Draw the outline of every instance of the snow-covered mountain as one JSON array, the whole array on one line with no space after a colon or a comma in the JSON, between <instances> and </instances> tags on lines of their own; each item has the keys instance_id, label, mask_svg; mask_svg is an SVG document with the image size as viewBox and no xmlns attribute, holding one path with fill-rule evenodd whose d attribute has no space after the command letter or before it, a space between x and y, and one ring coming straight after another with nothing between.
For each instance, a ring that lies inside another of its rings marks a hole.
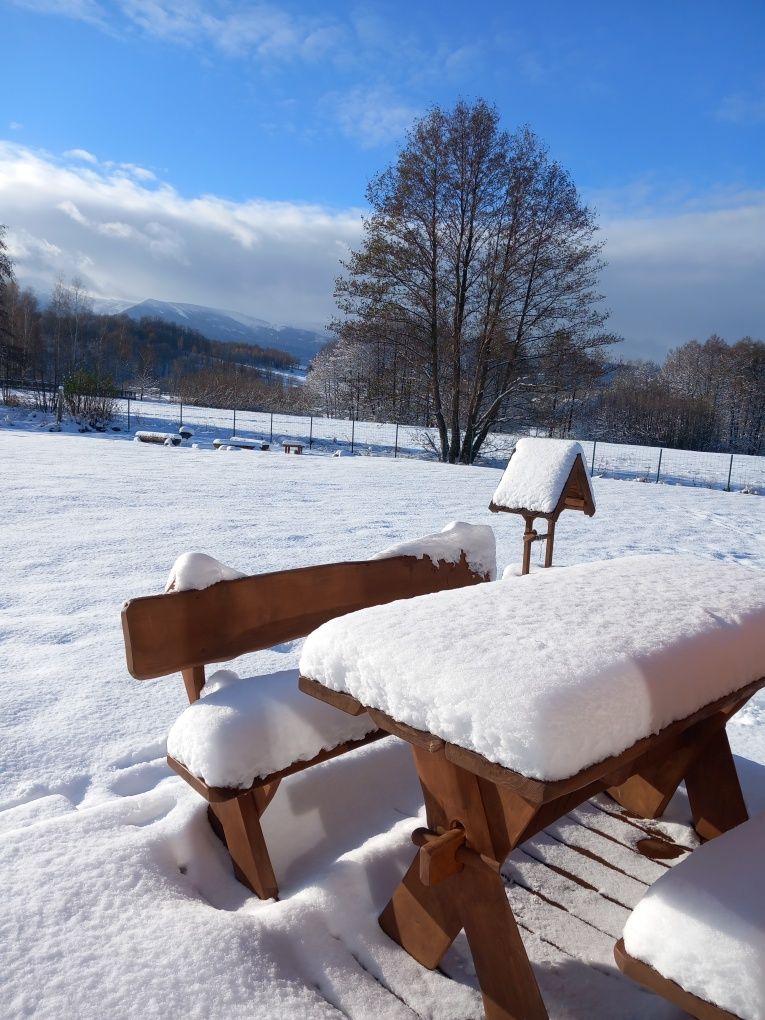
<instances>
[{"instance_id":1,"label":"snow-covered mountain","mask_svg":"<svg viewBox=\"0 0 765 1020\"><path fill-rule=\"evenodd\" d=\"M107 314L125 314L136 320L144 317L157 318L194 329L210 339L259 345L265 347L272 347L289 352L299 359L301 363L307 364L329 339L327 334L319 331L287 326L277 326L264 321L241 313L185 303L174 303L150 299L137 303L102 301L95 310Z\"/></svg>"}]
</instances>

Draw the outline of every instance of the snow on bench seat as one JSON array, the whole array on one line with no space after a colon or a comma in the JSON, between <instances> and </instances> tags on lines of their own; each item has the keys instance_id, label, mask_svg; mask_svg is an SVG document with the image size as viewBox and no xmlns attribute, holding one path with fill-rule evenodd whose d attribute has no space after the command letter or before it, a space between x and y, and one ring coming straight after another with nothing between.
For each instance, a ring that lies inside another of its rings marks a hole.
<instances>
[{"instance_id":1,"label":"snow on bench seat","mask_svg":"<svg viewBox=\"0 0 765 1020\"><path fill-rule=\"evenodd\" d=\"M760 815L704 845L651 886L628 919L623 936L626 951L694 995L747 1020L765 1020L765 902L761 893L763 862L765 858L765 813Z\"/></svg>"},{"instance_id":2,"label":"snow on bench seat","mask_svg":"<svg viewBox=\"0 0 765 1020\"><path fill-rule=\"evenodd\" d=\"M301 693L298 688L298 675L295 669L241 679L231 670L222 670L210 677L200 700L190 705L175 722L168 735L167 753L210 787L248 789L256 779L266 777L299 761L308 761L324 750L329 750L347 741L360 739L377 728L367 714L352 717Z\"/></svg>"},{"instance_id":3,"label":"snow on bench seat","mask_svg":"<svg viewBox=\"0 0 765 1020\"><path fill-rule=\"evenodd\" d=\"M765 675L765 573L756 569L680 556L652 555L601 561L455 591L438 593L360 611L326 623L307 638L300 661L300 672L333 690L344 692L402 722L478 753L485 758L531 778L550 781L567 778Z\"/></svg>"}]
</instances>

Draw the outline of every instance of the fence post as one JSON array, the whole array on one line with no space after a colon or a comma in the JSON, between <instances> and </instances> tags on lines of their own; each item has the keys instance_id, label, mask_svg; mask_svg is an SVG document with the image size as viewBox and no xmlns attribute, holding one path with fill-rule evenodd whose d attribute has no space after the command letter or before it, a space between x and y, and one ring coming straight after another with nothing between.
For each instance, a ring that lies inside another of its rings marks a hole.
<instances>
[{"instance_id":1,"label":"fence post","mask_svg":"<svg viewBox=\"0 0 765 1020\"><path fill-rule=\"evenodd\" d=\"M272 444L273 440L273 412L270 412L270 441Z\"/></svg>"},{"instance_id":2,"label":"fence post","mask_svg":"<svg viewBox=\"0 0 765 1020\"><path fill-rule=\"evenodd\" d=\"M659 458L658 463L657 470L656 483L658 484L660 477L661 464L662 462L663 448L660 448Z\"/></svg>"},{"instance_id":3,"label":"fence post","mask_svg":"<svg viewBox=\"0 0 765 1020\"><path fill-rule=\"evenodd\" d=\"M312 435L313 421L313 417L311 414L310 418L309 433L309 451L312 446Z\"/></svg>"},{"instance_id":4,"label":"fence post","mask_svg":"<svg viewBox=\"0 0 765 1020\"><path fill-rule=\"evenodd\" d=\"M130 431L130 397L128 397L127 400L127 430Z\"/></svg>"},{"instance_id":5,"label":"fence post","mask_svg":"<svg viewBox=\"0 0 765 1020\"><path fill-rule=\"evenodd\" d=\"M592 478L594 473L595 453L597 441L593 441L592 456L590 474Z\"/></svg>"},{"instance_id":6,"label":"fence post","mask_svg":"<svg viewBox=\"0 0 765 1020\"><path fill-rule=\"evenodd\" d=\"M728 475L726 489L727 492L730 492L730 485L732 472L733 460L734 455L731 454L730 458Z\"/></svg>"},{"instance_id":7,"label":"fence post","mask_svg":"<svg viewBox=\"0 0 765 1020\"><path fill-rule=\"evenodd\" d=\"M180 405L180 420L179 425L182 426L183 424L183 402L181 398Z\"/></svg>"},{"instance_id":8,"label":"fence post","mask_svg":"<svg viewBox=\"0 0 765 1020\"><path fill-rule=\"evenodd\" d=\"M355 419L351 418L352 424L351 447L351 453L355 452L354 451L355 425Z\"/></svg>"},{"instance_id":9,"label":"fence post","mask_svg":"<svg viewBox=\"0 0 765 1020\"><path fill-rule=\"evenodd\" d=\"M398 457L397 456L398 444L399 424L396 422L395 439L394 454L394 458Z\"/></svg>"},{"instance_id":10,"label":"fence post","mask_svg":"<svg viewBox=\"0 0 765 1020\"><path fill-rule=\"evenodd\" d=\"M234 408L233 411L233 435L236 436L236 408Z\"/></svg>"}]
</instances>

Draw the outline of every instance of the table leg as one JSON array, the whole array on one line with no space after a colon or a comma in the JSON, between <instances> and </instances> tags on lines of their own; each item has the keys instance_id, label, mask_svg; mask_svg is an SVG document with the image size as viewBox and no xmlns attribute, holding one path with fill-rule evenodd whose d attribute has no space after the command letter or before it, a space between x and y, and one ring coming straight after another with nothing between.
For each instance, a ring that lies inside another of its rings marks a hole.
<instances>
[{"instance_id":1,"label":"table leg","mask_svg":"<svg viewBox=\"0 0 765 1020\"><path fill-rule=\"evenodd\" d=\"M654 752L644 760L635 762L635 773L621 784L608 789L609 795L634 815L644 818L660 818L680 783L685 780L696 830L703 839L712 838L742 822L748 817L725 729L728 719L740 705L730 709L705 720L681 734L673 747L661 749L659 756Z\"/></svg>"},{"instance_id":2,"label":"table leg","mask_svg":"<svg viewBox=\"0 0 765 1020\"><path fill-rule=\"evenodd\" d=\"M708 743L704 752L691 767L685 778L687 791L696 830L703 839L711 839L747 820L748 815L726 732L723 727Z\"/></svg>"},{"instance_id":3,"label":"table leg","mask_svg":"<svg viewBox=\"0 0 765 1020\"><path fill-rule=\"evenodd\" d=\"M472 954L488 1020L546 1020L547 1014L499 873L500 866L510 848L506 818L501 817L475 775L447 760L443 751L430 752L413 747L415 760L428 807L428 819L433 830L425 840L441 844L438 861L421 859L426 850L421 849L380 917L381 928L423 965L434 969L463 926ZM451 833L456 827L465 835L463 840L451 840Z\"/></svg>"},{"instance_id":4,"label":"table leg","mask_svg":"<svg viewBox=\"0 0 765 1020\"><path fill-rule=\"evenodd\" d=\"M465 868L458 878L460 910L481 990L487 1020L547 1020L547 1013L500 876L488 866Z\"/></svg>"}]
</instances>

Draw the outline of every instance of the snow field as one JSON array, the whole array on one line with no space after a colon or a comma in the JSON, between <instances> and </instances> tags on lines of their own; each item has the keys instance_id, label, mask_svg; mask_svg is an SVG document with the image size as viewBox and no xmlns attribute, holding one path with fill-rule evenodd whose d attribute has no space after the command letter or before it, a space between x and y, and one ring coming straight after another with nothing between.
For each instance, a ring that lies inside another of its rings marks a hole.
<instances>
[{"instance_id":1,"label":"snow field","mask_svg":"<svg viewBox=\"0 0 765 1020\"><path fill-rule=\"evenodd\" d=\"M381 934L375 918L412 856L411 830L422 821L420 792L406 746L387 739L285 781L263 819L283 900L261 904L233 879L227 856L208 826L202 801L164 763L166 733L187 704L179 676L137 684L126 671L118 613L125 598L161 591L174 557L185 549L199 549L246 573L373 555L385 547L433 533L455 519L494 527L499 568L520 563L522 522L486 509L502 472L404 460L302 457L153 446L15 429L0 431L0 469L5 480L0 548L6 579L0 589L0 726L0 971L8 1020L24 1017L241 1017L464 1018L480 1016L480 1003L464 938L457 939L440 972L426 972ZM564 855L566 872L587 867L586 880L596 889L605 883L597 865L541 834L508 860L509 893L552 1018L667 1018L677 1014L615 973L610 953L614 938L649 880L644 859L616 848L630 880L610 888L619 902L606 909L597 893L561 878L551 904L542 898L550 874L541 861L552 853ZM637 552L681 552L765 569L765 500L699 489L652 486L595 478L596 516L564 513L558 525L555 562L562 565ZM734 750L752 760L739 762L752 809L765 807L765 704L760 695L728 727ZM236 661L242 676L296 667L300 649L299 642ZM577 838L602 855L612 817L587 804L575 813ZM672 815L658 827L679 832L683 798ZM582 624L597 632L597 619Z\"/></svg>"},{"instance_id":2,"label":"snow field","mask_svg":"<svg viewBox=\"0 0 765 1020\"><path fill-rule=\"evenodd\" d=\"M177 433L182 415L184 427L193 426L195 445L208 447L216 440L226 444L236 429L238 441L271 442L276 449L284 440L297 440L314 446L304 452L322 455L348 453L353 449L356 455L419 458L433 458L433 451L438 445L437 429L421 427L264 412L237 411L181 405L167 399L130 401L130 419L127 414L128 400L119 400L115 422L121 433L106 432L106 438L130 439L136 428ZM765 456L734 455L732 463L730 455L582 440L586 466L597 476L713 488L765 494ZM506 432L489 435L481 453L481 464L504 468L519 436ZM4 415L0 409L0 430L15 425L27 429L45 428L52 416L11 407ZM77 433L77 426L64 421L64 431Z\"/></svg>"}]
</instances>

